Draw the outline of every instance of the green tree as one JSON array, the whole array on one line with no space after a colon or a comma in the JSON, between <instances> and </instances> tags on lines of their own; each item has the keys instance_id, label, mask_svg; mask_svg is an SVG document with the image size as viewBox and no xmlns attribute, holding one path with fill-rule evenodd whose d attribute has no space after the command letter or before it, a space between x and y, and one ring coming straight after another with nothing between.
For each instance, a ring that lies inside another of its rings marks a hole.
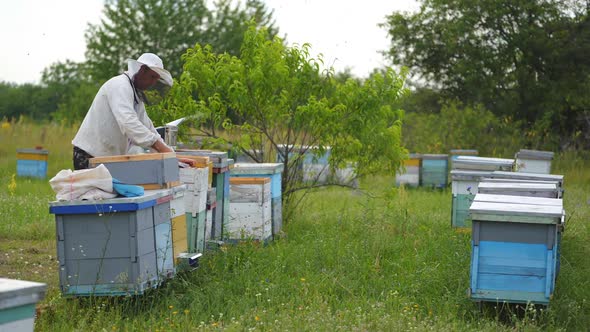
<instances>
[{"instance_id":1,"label":"green tree","mask_svg":"<svg viewBox=\"0 0 590 332\"><path fill-rule=\"evenodd\" d=\"M52 93L46 89L38 85L30 84L26 84L18 85L4 82L0 82L0 118L7 118L8 120L17 119L23 116L36 120L43 120L48 119L51 113L55 111L56 105L54 97Z\"/></svg>"},{"instance_id":2,"label":"green tree","mask_svg":"<svg viewBox=\"0 0 590 332\"><path fill-rule=\"evenodd\" d=\"M422 81L439 90L446 98L459 100L469 104L481 104L499 116L512 116L522 121L527 128L535 127L540 141L551 142L549 137L563 136L567 139L560 142L563 148L577 131L588 132L590 127L583 119L589 119L587 89L590 75L590 61L586 55L590 50L590 33L587 8L576 0L557 1L541 0L484 0L480 1L462 0L441 1L437 0L423 0L420 11L413 13L392 13L383 26L387 28L391 41L391 48L388 54L394 64L407 66L417 73Z\"/></svg>"},{"instance_id":3,"label":"green tree","mask_svg":"<svg viewBox=\"0 0 590 332\"><path fill-rule=\"evenodd\" d=\"M266 9L261 1L247 1L245 6L228 0L222 0L215 3L215 10L208 9L205 0L107 0L103 12L105 17L100 24L90 25L86 33L87 48L86 57L91 75L95 80L104 81L125 69L125 58L137 58L142 52L152 52L158 54L174 77L179 77L182 68L180 57L186 50L197 43L212 44L217 51L237 54L248 21L253 18L260 25L272 26L271 15Z\"/></svg>"},{"instance_id":4,"label":"green tree","mask_svg":"<svg viewBox=\"0 0 590 332\"><path fill-rule=\"evenodd\" d=\"M374 74L363 82L351 79L343 82L334 79L331 71L320 71L321 58L315 59L309 56L309 45L305 44L301 47L287 47L279 37L271 39L267 30L251 26L246 33L239 57L215 53L210 46L197 45L184 55L184 70L179 82L173 87L164 106L169 119L185 116L192 117L194 126L199 133L214 140L229 143L244 153L256 150L267 152L257 161L274 161L276 155L284 163L283 184L283 196L288 201L293 192L311 186L300 182L301 174L299 166L306 155L320 156L329 145L331 149L329 161L332 168L340 167L348 163L353 164L358 176L380 172L392 172L398 169L405 150L401 146L401 112L392 108L404 90L404 75L399 75L390 70ZM229 117L230 109L237 117Z\"/></svg>"}]
</instances>

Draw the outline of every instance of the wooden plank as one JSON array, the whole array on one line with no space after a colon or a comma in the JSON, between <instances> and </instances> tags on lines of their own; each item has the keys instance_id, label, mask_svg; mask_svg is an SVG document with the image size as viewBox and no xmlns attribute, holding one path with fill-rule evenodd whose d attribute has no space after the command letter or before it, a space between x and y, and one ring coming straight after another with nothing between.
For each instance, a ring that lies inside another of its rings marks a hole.
<instances>
[{"instance_id":1,"label":"wooden plank","mask_svg":"<svg viewBox=\"0 0 590 332\"><path fill-rule=\"evenodd\" d=\"M231 178L230 179L230 185L244 185L248 184L259 185L263 185L270 182L271 181L270 177L263 177L259 178L249 177L233 177Z\"/></svg>"},{"instance_id":2,"label":"wooden plank","mask_svg":"<svg viewBox=\"0 0 590 332\"><path fill-rule=\"evenodd\" d=\"M183 184L179 181L173 181L175 182L170 182L162 184L155 184L157 183L151 184L139 184L137 185L142 187L146 190L168 189L182 185Z\"/></svg>"},{"instance_id":3,"label":"wooden plank","mask_svg":"<svg viewBox=\"0 0 590 332\"><path fill-rule=\"evenodd\" d=\"M41 154L23 153L17 153L17 159L20 160L30 160L47 161L48 159L48 154Z\"/></svg>"},{"instance_id":4,"label":"wooden plank","mask_svg":"<svg viewBox=\"0 0 590 332\"><path fill-rule=\"evenodd\" d=\"M126 162L131 161L156 160L159 160L169 158L176 158L176 152L169 152L167 153L152 153L129 155L107 156L91 158L89 161L91 166L95 166L101 163Z\"/></svg>"},{"instance_id":5,"label":"wooden plank","mask_svg":"<svg viewBox=\"0 0 590 332\"><path fill-rule=\"evenodd\" d=\"M478 193L475 197L473 201L476 202L489 202L500 203L523 204L542 205L551 206L555 206L563 208L563 200L561 199L540 197L518 196L508 195L504 195L484 194Z\"/></svg>"},{"instance_id":6,"label":"wooden plank","mask_svg":"<svg viewBox=\"0 0 590 332\"><path fill-rule=\"evenodd\" d=\"M193 160L196 164L192 166L196 168L201 168L208 167L210 162L210 161L209 157L205 156L199 156L183 154L177 154L176 156L179 158L184 158Z\"/></svg>"}]
</instances>

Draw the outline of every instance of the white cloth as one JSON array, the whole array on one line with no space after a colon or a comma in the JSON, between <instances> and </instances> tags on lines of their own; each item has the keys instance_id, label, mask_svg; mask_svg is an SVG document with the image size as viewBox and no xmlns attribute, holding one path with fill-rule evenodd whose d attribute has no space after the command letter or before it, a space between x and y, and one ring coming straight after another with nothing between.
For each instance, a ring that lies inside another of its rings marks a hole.
<instances>
[{"instance_id":1,"label":"white cloth","mask_svg":"<svg viewBox=\"0 0 590 332\"><path fill-rule=\"evenodd\" d=\"M128 77L124 74L112 78L100 88L76 135L71 143L95 157L127 154L128 150L132 144L145 148L149 148L158 140L163 142L146 112L144 104L137 94ZM125 72L132 79L135 72Z\"/></svg>"},{"instance_id":2,"label":"white cloth","mask_svg":"<svg viewBox=\"0 0 590 332\"><path fill-rule=\"evenodd\" d=\"M113 181L109 171L102 163L98 167L94 168L73 171L69 169L60 171L49 182L56 195L56 199L60 201L81 200L92 200L114 198L117 194L113 188Z\"/></svg>"}]
</instances>

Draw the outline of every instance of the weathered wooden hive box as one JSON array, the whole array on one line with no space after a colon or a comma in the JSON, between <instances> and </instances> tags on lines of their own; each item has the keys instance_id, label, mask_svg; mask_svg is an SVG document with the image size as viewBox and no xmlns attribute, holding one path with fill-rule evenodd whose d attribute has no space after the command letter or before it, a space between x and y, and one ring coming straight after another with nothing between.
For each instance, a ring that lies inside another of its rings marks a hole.
<instances>
[{"instance_id":1,"label":"weathered wooden hive box","mask_svg":"<svg viewBox=\"0 0 590 332\"><path fill-rule=\"evenodd\" d=\"M282 228L282 173L285 166L281 163L236 163L231 171L231 177L268 178L271 180L271 206L272 212L271 216L272 222L272 233L273 237L278 236Z\"/></svg>"},{"instance_id":2,"label":"weathered wooden hive box","mask_svg":"<svg viewBox=\"0 0 590 332\"><path fill-rule=\"evenodd\" d=\"M453 162L453 169L471 170L486 171L512 171L514 166L514 159L494 158L487 157L469 156L458 156Z\"/></svg>"},{"instance_id":3,"label":"weathered wooden hive box","mask_svg":"<svg viewBox=\"0 0 590 332\"><path fill-rule=\"evenodd\" d=\"M420 177L422 187L423 186L430 187L443 188L447 186L448 166L448 154L422 154L422 163Z\"/></svg>"},{"instance_id":4,"label":"weathered wooden hive box","mask_svg":"<svg viewBox=\"0 0 590 332\"><path fill-rule=\"evenodd\" d=\"M303 162L303 181L310 183L319 183L317 184L327 183L329 178L332 176L329 164L329 160L331 153L331 148L329 147L324 148L323 154L319 152L319 148L315 146L305 147L301 147L306 150Z\"/></svg>"},{"instance_id":5,"label":"weathered wooden hive box","mask_svg":"<svg viewBox=\"0 0 590 332\"><path fill-rule=\"evenodd\" d=\"M408 186L417 187L420 185L420 169L422 161L421 158L421 154L410 154L408 159L404 160L403 163L405 170L400 173L396 175L396 185L399 186L403 184Z\"/></svg>"},{"instance_id":6,"label":"weathered wooden hive box","mask_svg":"<svg viewBox=\"0 0 590 332\"><path fill-rule=\"evenodd\" d=\"M179 170L178 161L174 152L169 153L152 153L128 155L97 157L90 159L89 163L92 168L102 164L106 166L113 178L127 184L139 185L143 187L147 190L151 190L165 188L169 188L179 185Z\"/></svg>"},{"instance_id":7,"label":"weathered wooden hive box","mask_svg":"<svg viewBox=\"0 0 590 332\"><path fill-rule=\"evenodd\" d=\"M204 253L205 247L205 238L207 207L207 194L209 187L209 171L212 170L212 162L210 162L208 157L191 156L191 159L195 160L196 164L192 167L182 168L179 170L180 176L180 181L188 187L184 197L184 201L186 209L186 213L188 233L188 251L194 253Z\"/></svg>"},{"instance_id":8,"label":"weathered wooden hive box","mask_svg":"<svg viewBox=\"0 0 590 332\"><path fill-rule=\"evenodd\" d=\"M48 161L48 157L49 151L42 149L17 149L17 176L22 177L30 177L44 179L47 175Z\"/></svg>"},{"instance_id":9,"label":"weathered wooden hive box","mask_svg":"<svg viewBox=\"0 0 590 332\"><path fill-rule=\"evenodd\" d=\"M212 210L211 240L222 240L223 224L226 223L229 217L229 176L230 165L233 161L228 158L228 153L219 151L183 149L178 149L177 154L184 156L197 156L208 157L211 162L213 162L212 175L212 187L216 187L216 203Z\"/></svg>"},{"instance_id":10,"label":"weathered wooden hive box","mask_svg":"<svg viewBox=\"0 0 590 332\"><path fill-rule=\"evenodd\" d=\"M454 162L459 156L478 156L478 150L474 149L452 149L449 151L450 161L450 167L451 169L455 169Z\"/></svg>"},{"instance_id":11,"label":"weathered wooden hive box","mask_svg":"<svg viewBox=\"0 0 590 332\"><path fill-rule=\"evenodd\" d=\"M555 174L528 173L522 172L511 172L495 171L491 173L491 178L499 181L506 180L522 182L541 183L554 183L558 186L559 193L558 199L559 198L563 197L564 189L564 176Z\"/></svg>"},{"instance_id":12,"label":"weathered wooden hive box","mask_svg":"<svg viewBox=\"0 0 590 332\"><path fill-rule=\"evenodd\" d=\"M470 227L469 208L475 196L478 192L478 187L480 180L491 174L491 171L459 170L452 170L451 173L452 204L451 217L451 223L453 227Z\"/></svg>"},{"instance_id":13,"label":"weathered wooden hive box","mask_svg":"<svg viewBox=\"0 0 590 332\"><path fill-rule=\"evenodd\" d=\"M554 153L549 151L543 151L522 149L516 153L515 159L516 159L517 172L533 173L550 174L551 172L551 163L554 157Z\"/></svg>"},{"instance_id":14,"label":"weathered wooden hive box","mask_svg":"<svg viewBox=\"0 0 590 332\"><path fill-rule=\"evenodd\" d=\"M256 240L265 242L272 239L272 222L271 217L272 213L271 202L271 179L266 177L258 178L244 178L236 177L231 179L230 194L230 220L226 227L225 240L234 241L247 240L245 239Z\"/></svg>"},{"instance_id":15,"label":"weathered wooden hive box","mask_svg":"<svg viewBox=\"0 0 590 332\"><path fill-rule=\"evenodd\" d=\"M506 195L521 196L542 197L551 198L558 198L561 191L555 183L541 183L519 182L479 182L478 192L486 194Z\"/></svg>"},{"instance_id":16,"label":"weathered wooden hive box","mask_svg":"<svg viewBox=\"0 0 590 332\"><path fill-rule=\"evenodd\" d=\"M500 195L489 195L481 198L479 193L470 207L472 222L472 247L470 277L470 297L475 301L548 304L554 291L556 274L558 269L559 252L558 229L564 218L562 199L556 199L556 204L545 204L546 197L539 199L544 201L534 202L539 198L515 196L505 197L491 197Z\"/></svg>"},{"instance_id":17,"label":"weathered wooden hive box","mask_svg":"<svg viewBox=\"0 0 590 332\"><path fill-rule=\"evenodd\" d=\"M162 281L175 275L173 243L171 220L171 202L174 198L173 189L147 190L143 196L92 201L62 201L50 202L50 213L55 214L60 285L63 295L92 296L128 295L143 294L147 289L157 287Z\"/></svg>"},{"instance_id":18,"label":"weathered wooden hive box","mask_svg":"<svg viewBox=\"0 0 590 332\"><path fill-rule=\"evenodd\" d=\"M0 331L6 331L33 332L36 309L36 304L44 298L47 284L27 281L0 278Z\"/></svg>"}]
</instances>

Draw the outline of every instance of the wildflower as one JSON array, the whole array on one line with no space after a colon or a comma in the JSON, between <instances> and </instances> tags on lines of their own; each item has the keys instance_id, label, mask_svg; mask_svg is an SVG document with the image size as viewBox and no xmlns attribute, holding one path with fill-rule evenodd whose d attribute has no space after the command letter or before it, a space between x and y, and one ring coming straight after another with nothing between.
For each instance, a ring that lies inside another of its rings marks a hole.
<instances>
[{"instance_id":1,"label":"wildflower","mask_svg":"<svg viewBox=\"0 0 590 332\"><path fill-rule=\"evenodd\" d=\"M213 327L217 327L218 325L218 323L217 322L213 322L212 325Z\"/></svg>"},{"instance_id":2,"label":"wildflower","mask_svg":"<svg viewBox=\"0 0 590 332\"><path fill-rule=\"evenodd\" d=\"M185 315L188 315L190 311L191 310L185 309L184 312Z\"/></svg>"},{"instance_id":3,"label":"wildflower","mask_svg":"<svg viewBox=\"0 0 590 332\"><path fill-rule=\"evenodd\" d=\"M304 282L307 280L304 278L299 279L302 281L300 282Z\"/></svg>"},{"instance_id":4,"label":"wildflower","mask_svg":"<svg viewBox=\"0 0 590 332\"><path fill-rule=\"evenodd\" d=\"M175 307L173 305L169 305L169 309L173 309Z\"/></svg>"},{"instance_id":5,"label":"wildflower","mask_svg":"<svg viewBox=\"0 0 590 332\"><path fill-rule=\"evenodd\" d=\"M1 129L9 129L10 127L10 123L8 122L3 122L1 127L3 128Z\"/></svg>"},{"instance_id":6,"label":"wildflower","mask_svg":"<svg viewBox=\"0 0 590 332\"><path fill-rule=\"evenodd\" d=\"M260 320L260 317L259 316L255 316L255 320L258 321Z\"/></svg>"},{"instance_id":7,"label":"wildflower","mask_svg":"<svg viewBox=\"0 0 590 332\"><path fill-rule=\"evenodd\" d=\"M9 184L8 187L9 192L11 196L13 196L15 192L17 185L16 180L15 178L16 174L12 174L12 176Z\"/></svg>"},{"instance_id":8,"label":"wildflower","mask_svg":"<svg viewBox=\"0 0 590 332\"><path fill-rule=\"evenodd\" d=\"M179 312L175 311L171 313L174 315L179 314L177 313Z\"/></svg>"}]
</instances>

